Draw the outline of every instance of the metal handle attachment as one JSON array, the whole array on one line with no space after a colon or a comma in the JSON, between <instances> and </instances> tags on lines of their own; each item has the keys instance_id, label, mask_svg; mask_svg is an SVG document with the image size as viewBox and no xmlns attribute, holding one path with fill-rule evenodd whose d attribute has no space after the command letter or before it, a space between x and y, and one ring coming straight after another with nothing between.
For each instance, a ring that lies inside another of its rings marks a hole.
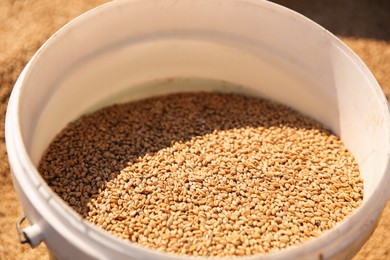
<instances>
[{"instance_id":1,"label":"metal handle attachment","mask_svg":"<svg viewBox=\"0 0 390 260\"><path fill-rule=\"evenodd\" d=\"M26 218L26 216L24 215L20 217L16 224L17 233L18 233L19 240L21 244L28 243L29 241L27 237L23 231L21 227L22 224Z\"/></svg>"}]
</instances>

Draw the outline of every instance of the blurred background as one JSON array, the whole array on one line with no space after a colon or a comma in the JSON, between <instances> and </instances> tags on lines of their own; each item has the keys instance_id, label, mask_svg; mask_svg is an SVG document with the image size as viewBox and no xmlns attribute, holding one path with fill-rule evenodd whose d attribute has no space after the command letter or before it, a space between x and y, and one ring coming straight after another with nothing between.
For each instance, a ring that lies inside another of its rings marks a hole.
<instances>
[{"instance_id":1,"label":"blurred background","mask_svg":"<svg viewBox=\"0 0 390 260\"><path fill-rule=\"evenodd\" d=\"M23 245L19 243L15 227L15 223L23 213L16 194L13 189L10 171L6 153L4 134L4 122L7 103L15 81L25 65L38 48L57 30L72 19L84 12L108 1L104 0L90 0L86 1L72 0L0 0L0 7L0 259L49 259L45 246L41 245L33 250L27 245ZM283 5L300 13L315 21L337 36L359 55L371 70L381 86L388 100L390 99L390 1L386 0L278 0L273 2ZM390 203L388 203L377 228L371 238L354 258L354 260L370 259L375 260L390 260Z\"/></svg>"}]
</instances>

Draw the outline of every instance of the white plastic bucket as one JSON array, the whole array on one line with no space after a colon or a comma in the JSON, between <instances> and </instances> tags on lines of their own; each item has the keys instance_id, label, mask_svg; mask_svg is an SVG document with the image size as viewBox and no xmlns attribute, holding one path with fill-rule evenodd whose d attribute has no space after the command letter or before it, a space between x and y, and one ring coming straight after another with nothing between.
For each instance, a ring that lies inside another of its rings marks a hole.
<instances>
[{"instance_id":1,"label":"white plastic bucket","mask_svg":"<svg viewBox=\"0 0 390 260\"><path fill-rule=\"evenodd\" d=\"M245 259L345 259L355 254L371 234L389 196L389 114L387 102L377 82L362 61L339 40L323 28L297 13L267 1L251 0L226 0L220 1L194 0L141 0L110 3L92 10L69 23L46 42L26 66L15 85L9 104L6 120L6 142L15 187L31 226L24 229L23 233L32 247L44 241L50 251L59 259L185 259L143 248L134 244L121 241L89 223L73 212L47 185L37 171L36 167L44 151L56 134L69 122L84 113L112 103L180 90L187 91L193 89L192 83L179 88L170 82L174 79L211 79L221 83L200 86L206 90L223 88L225 82L242 85L239 91L276 100L292 107L320 121L338 134L357 159L365 185L363 205L350 217L325 234L309 242L272 254L249 257ZM141 86L162 80L166 82L152 89Z\"/></svg>"}]
</instances>

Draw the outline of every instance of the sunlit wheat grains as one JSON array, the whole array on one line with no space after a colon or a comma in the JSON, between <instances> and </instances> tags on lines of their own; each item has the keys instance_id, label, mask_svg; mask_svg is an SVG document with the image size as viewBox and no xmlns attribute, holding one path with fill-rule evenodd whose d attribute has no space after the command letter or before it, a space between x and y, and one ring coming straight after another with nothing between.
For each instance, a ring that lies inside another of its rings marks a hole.
<instances>
[{"instance_id":1,"label":"sunlit wheat grains","mask_svg":"<svg viewBox=\"0 0 390 260\"><path fill-rule=\"evenodd\" d=\"M283 105L263 99L232 94L198 92L173 94L108 107L84 116L68 125L52 142L39 165L39 171L52 189L76 211L89 221L119 237L146 247L180 255L207 256L240 256L267 253L296 245L320 235L348 216L363 202L363 183L356 163L352 155L343 145L339 138L317 122Z\"/></svg>"}]
</instances>

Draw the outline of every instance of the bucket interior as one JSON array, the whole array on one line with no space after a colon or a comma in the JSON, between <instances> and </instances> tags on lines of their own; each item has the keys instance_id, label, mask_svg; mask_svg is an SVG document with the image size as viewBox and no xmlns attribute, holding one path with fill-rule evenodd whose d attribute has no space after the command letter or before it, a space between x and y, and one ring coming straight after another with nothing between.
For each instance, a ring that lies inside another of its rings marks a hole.
<instances>
[{"instance_id":1,"label":"bucket interior","mask_svg":"<svg viewBox=\"0 0 390 260\"><path fill-rule=\"evenodd\" d=\"M294 12L266 1L248 0L226 0L222 1L194 0L169 1L134 0L116 2L94 10L76 19L55 34L33 57L18 80L11 101L11 112L7 114L8 133L6 146L16 145L12 152L17 187L29 220L44 230L45 242L55 255L73 258L99 255L111 259L126 256L155 259L157 255L165 260L171 257L128 243L123 243L97 229L72 212L45 184L36 169L41 157L52 140L68 123L87 113L108 105L172 92L193 91L214 91L235 92L272 99L291 107L319 121L338 135L356 158L364 183L364 205L345 221L319 238L297 247L269 255L268 259L284 259L291 254L299 259L304 255L311 258L335 257L350 258L369 236L388 195L386 188L390 127L387 102L379 86L367 68L349 49L324 29Z\"/></svg>"},{"instance_id":2,"label":"bucket interior","mask_svg":"<svg viewBox=\"0 0 390 260\"><path fill-rule=\"evenodd\" d=\"M364 182L364 203L370 198L384 175L388 156L388 129L387 108L384 97L372 76L340 42L330 37L323 29L304 19L298 20L281 12L276 12L271 8L253 8L252 4L242 4L233 9L227 4L220 3L212 8L202 9L200 1L180 1L167 10L166 1L155 3L154 9L150 9L150 1L139 1L131 4L123 3L120 11L114 12L113 8L102 9L99 15L87 15L58 33L30 63L30 70L26 72L19 98L19 119L23 141L33 164L37 166L45 150L57 133L71 121L86 113L108 105L172 92L202 90L231 91L268 98L289 106L321 122L339 136L357 160ZM144 18L146 10L153 19Z\"/></svg>"}]
</instances>

